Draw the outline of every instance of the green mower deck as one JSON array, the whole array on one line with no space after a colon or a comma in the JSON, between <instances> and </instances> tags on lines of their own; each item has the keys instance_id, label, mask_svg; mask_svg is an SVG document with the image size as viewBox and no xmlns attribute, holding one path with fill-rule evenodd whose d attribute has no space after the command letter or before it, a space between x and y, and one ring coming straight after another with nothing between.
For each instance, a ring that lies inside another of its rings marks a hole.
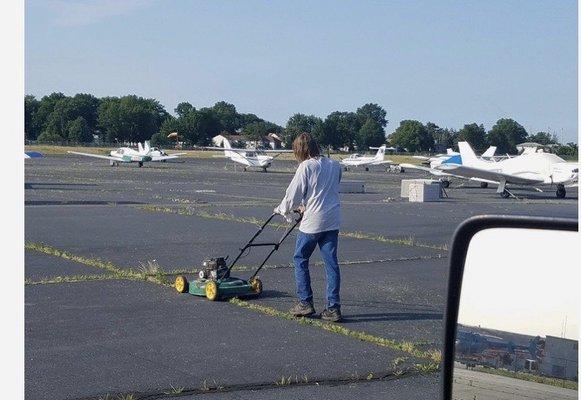
<instances>
[{"instance_id":1,"label":"green mower deck","mask_svg":"<svg viewBox=\"0 0 581 400\"><path fill-rule=\"evenodd\" d=\"M205 297L212 301L223 298L242 296L259 295L262 293L262 282L258 279L257 275L270 257L278 248L300 222L302 216L299 212L299 217L295 219L294 224L288 227L283 235L278 242L254 243L254 241L277 214L272 214L263 224L246 245L242 248L237 256L227 269L221 272L212 269L213 276L209 279L196 279L189 283L185 276L177 276L174 285L177 291L181 293L188 293L192 295ZM268 247L272 246L271 250L255 272L246 280L230 276L230 272L236 263L247 249L254 247ZM201 278L205 276L202 272Z\"/></svg>"}]
</instances>

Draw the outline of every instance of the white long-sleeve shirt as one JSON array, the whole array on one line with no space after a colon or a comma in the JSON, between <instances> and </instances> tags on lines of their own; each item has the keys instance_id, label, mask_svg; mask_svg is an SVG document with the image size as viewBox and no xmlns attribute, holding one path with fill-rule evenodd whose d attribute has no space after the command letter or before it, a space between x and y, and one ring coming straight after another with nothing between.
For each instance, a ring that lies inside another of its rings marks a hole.
<instances>
[{"instance_id":1,"label":"white long-sleeve shirt","mask_svg":"<svg viewBox=\"0 0 581 400\"><path fill-rule=\"evenodd\" d=\"M304 161L300 163L281 203L275 208L275 212L284 215L287 219L291 218L292 211L302 205L306 206L299 229L303 233L316 233L340 229L340 211L339 188L342 172L340 164L326 157L316 157Z\"/></svg>"}]
</instances>

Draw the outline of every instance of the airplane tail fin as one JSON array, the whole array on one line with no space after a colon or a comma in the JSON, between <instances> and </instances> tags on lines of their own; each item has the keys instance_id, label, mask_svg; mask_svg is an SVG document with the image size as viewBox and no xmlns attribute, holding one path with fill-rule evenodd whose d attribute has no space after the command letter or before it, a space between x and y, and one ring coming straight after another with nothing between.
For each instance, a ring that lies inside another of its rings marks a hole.
<instances>
[{"instance_id":1,"label":"airplane tail fin","mask_svg":"<svg viewBox=\"0 0 581 400\"><path fill-rule=\"evenodd\" d=\"M144 149L141 143L139 141L138 146L138 152L140 153L144 153Z\"/></svg>"},{"instance_id":2,"label":"airplane tail fin","mask_svg":"<svg viewBox=\"0 0 581 400\"><path fill-rule=\"evenodd\" d=\"M383 161L384 159L386 148L385 144L380 147L370 147L370 149L377 149L377 152L374 158L375 158L376 161Z\"/></svg>"},{"instance_id":3,"label":"airplane tail fin","mask_svg":"<svg viewBox=\"0 0 581 400\"><path fill-rule=\"evenodd\" d=\"M480 156L483 158L488 158L493 157L496 151L497 147L495 146L491 146Z\"/></svg>"},{"instance_id":4,"label":"airplane tail fin","mask_svg":"<svg viewBox=\"0 0 581 400\"><path fill-rule=\"evenodd\" d=\"M149 141L145 141L144 144L145 146L144 147L145 153L149 153L150 149L151 149L150 144L150 142Z\"/></svg>"},{"instance_id":5,"label":"airplane tail fin","mask_svg":"<svg viewBox=\"0 0 581 400\"><path fill-rule=\"evenodd\" d=\"M237 153L232 151L228 151L227 149L232 149L231 144L228 139L224 138L222 141L222 146L223 146L225 150L224 152L224 156L230 158L234 157L238 155Z\"/></svg>"},{"instance_id":6,"label":"airplane tail fin","mask_svg":"<svg viewBox=\"0 0 581 400\"><path fill-rule=\"evenodd\" d=\"M468 166L478 164L478 159L472 148L468 142L458 142L458 144L462 160L463 165L464 165Z\"/></svg>"}]
</instances>

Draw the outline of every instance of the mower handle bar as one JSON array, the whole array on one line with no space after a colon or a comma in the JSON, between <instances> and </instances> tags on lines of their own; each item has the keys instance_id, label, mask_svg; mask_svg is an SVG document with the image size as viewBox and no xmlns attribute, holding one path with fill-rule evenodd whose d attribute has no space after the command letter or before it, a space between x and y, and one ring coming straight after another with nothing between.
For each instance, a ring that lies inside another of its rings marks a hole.
<instances>
[{"instance_id":1,"label":"mower handle bar","mask_svg":"<svg viewBox=\"0 0 581 400\"><path fill-rule=\"evenodd\" d=\"M272 243L254 243L254 240L261 234L264 229L272 220L275 216L281 214L274 213L267 219L247 243L244 247L240 248L240 252L225 272L221 275L220 279L227 275L242 255L250 247L273 246L273 249L268 254L261 264L249 279L249 280L255 277L275 251L277 251L279 247L301 221L302 219L302 214L297 210L293 210L293 212L297 213L298 217L294 219L294 223L288 227L283 235L278 242Z\"/></svg>"}]
</instances>

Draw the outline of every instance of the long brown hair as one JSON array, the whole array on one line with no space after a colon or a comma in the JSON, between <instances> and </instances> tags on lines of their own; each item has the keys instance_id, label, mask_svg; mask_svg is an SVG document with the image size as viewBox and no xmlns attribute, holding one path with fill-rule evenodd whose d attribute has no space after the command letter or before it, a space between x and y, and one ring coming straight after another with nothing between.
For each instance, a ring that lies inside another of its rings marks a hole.
<instances>
[{"instance_id":1,"label":"long brown hair","mask_svg":"<svg viewBox=\"0 0 581 400\"><path fill-rule=\"evenodd\" d=\"M318 144L314 138L310 134L306 133L300 133L297 137L293 142L292 146L293 152L297 160L300 162L304 161L308 159L320 156L320 149Z\"/></svg>"}]
</instances>

